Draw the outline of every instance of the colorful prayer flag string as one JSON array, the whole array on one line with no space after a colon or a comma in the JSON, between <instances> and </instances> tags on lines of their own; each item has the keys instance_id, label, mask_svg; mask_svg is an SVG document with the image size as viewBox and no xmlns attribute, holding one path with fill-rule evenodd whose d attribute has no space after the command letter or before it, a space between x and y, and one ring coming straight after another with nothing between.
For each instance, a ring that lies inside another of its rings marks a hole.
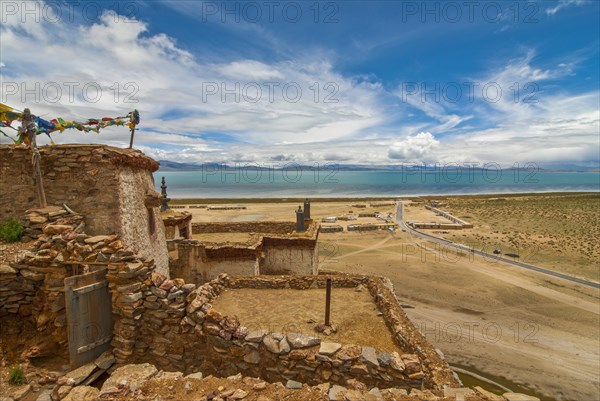
<instances>
[{"instance_id":1,"label":"colorful prayer flag string","mask_svg":"<svg viewBox=\"0 0 600 401\"><path fill-rule=\"evenodd\" d=\"M37 129L36 135L46 134L50 139L52 145L55 145L50 134L57 131L62 132L66 129L75 129L85 132L94 132L99 133L100 129L112 126L127 126L133 131L140 121L140 116L138 110L134 110L125 116L117 117L105 117L98 119L89 119L85 122L67 121L59 117L49 121L35 115L34 121ZM7 105L0 103L0 126L12 128L11 123L16 120L22 120L23 113ZM19 133L18 138L12 140L16 143L23 144L21 143L29 144L26 135ZM0 130L3 135L10 137Z\"/></svg>"}]
</instances>

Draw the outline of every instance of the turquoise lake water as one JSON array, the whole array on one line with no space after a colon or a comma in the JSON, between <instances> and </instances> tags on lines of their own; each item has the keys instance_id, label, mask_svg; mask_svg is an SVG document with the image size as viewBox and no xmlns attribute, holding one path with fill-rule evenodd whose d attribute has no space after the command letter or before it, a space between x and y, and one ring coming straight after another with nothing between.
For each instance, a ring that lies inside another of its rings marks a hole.
<instances>
[{"instance_id":1,"label":"turquoise lake water","mask_svg":"<svg viewBox=\"0 0 600 401\"><path fill-rule=\"evenodd\" d=\"M300 197L383 197L424 195L494 194L536 192L591 192L600 191L600 172L551 172L524 170L470 170L402 171L358 171L329 169L291 168L283 170L271 170L243 169L229 170L159 171L154 174L157 191L160 191L161 177L165 177L167 183L169 196L173 198L246 198L250 197L273 198Z\"/></svg>"}]
</instances>

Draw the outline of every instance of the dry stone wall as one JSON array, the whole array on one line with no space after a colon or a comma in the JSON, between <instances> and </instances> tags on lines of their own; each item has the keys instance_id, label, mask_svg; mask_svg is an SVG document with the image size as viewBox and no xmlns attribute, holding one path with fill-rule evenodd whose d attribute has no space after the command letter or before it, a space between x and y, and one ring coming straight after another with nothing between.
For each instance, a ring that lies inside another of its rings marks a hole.
<instances>
[{"instance_id":1,"label":"dry stone wall","mask_svg":"<svg viewBox=\"0 0 600 401\"><path fill-rule=\"evenodd\" d=\"M127 166L151 172L158 169L158 164L138 151L97 145L61 145L40 147L41 160L40 164L48 203L58 205L66 204L72 209L85 216L86 230L91 234L102 234L115 232L115 213L118 209L118 182L116 174L123 167ZM30 150L21 146L0 145L0 221L10 217L20 218L26 210L37 206L36 190L32 179L33 175Z\"/></svg>"},{"instance_id":2,"label":"dry stone wall","mask_svg":"<svg viewBox=\"0 0 600 401\"><path fill-rule=\"evenodd\" d=\"M48 204L59 205L65 204L72 210L84 216L85 229L90 235L118 234L127 245L138 246L139 253L155 259L160 270L168 275L168 255L165 245L165 233L158 207L146 207L146 195L155 193L152 172L158 170L159 164L139 151L132 149L121 149L103 145L61 145L40 147L41 159L40 163ZM25 214L26 210L38 206L36 189L34 185L30 150L21 146L0 145L0 221L13 217L18 219Z\"/></svg>"},{"instance_id":3,"label":"dry stone wall","mask_svg":"<svg viewBox=\"0 0 600 401\"><path fill-rule=\"evenodd\" d=\"M479 387L471 388L447 388L443 391L394 388L368 388L358 380L349 380L345 387L327 382L310 386L291 380L284 382L269 383L255 377L244 377L240 374L224 377L205 376L202 371L186 375L182 372L166 372L149 363L125 365L108 371L109 376L99 389L86 384L88 380L78 383L87 372L71 372L58 379L56 387L49 394L53 400L74 401L95 401L99 399L105 401L129 401L171 399L176 400L220 401L224 400L293 401L463 401L539 401L539 399L516 393L506 393L502 396L493 394ZM95 365L97 370L103 370L109 355Z\"/></svg>"},{"instance_id":4,"label":"dry stone wall","mask_svg":"<svg viewBox=\"0 0 600 401\"><path fill-rule=\"evenodd\" d=\"M322 342L319 338L299 334L250 331L236 316L224 316L210 304L224 288L317 288L325 286L326 276L264 276L232 278L222 273L217 279L197 287L180 279L171 280L142 263L134 271L124 265L110 264L108 276L112 293L115 325L114 353L120 363L151 362L165 370L200 371L221 376L241 373L271 381L294 380L311 384L327 381L343 384L350 379L357 379L371 386L384 386L440 388L444 385L458 385L449 368L416 330L402 327L411 324L401 310L392 293L382 280L358 276L332 277L336 286L343 287L366 286L377 301L393 331L394 336L403 346L391 354L358 345Z\"/></svg>"},{"instance_id":5,"label":"dry stone wall","mask_svg":"<svg viewBox=\"0 0 600 401\"><path fill-rule=\"evenodd\" d=\"M215 223L193 223L193 233L257 232L262 234L256 242L251 245L231 243L214 243L194 241L178 241L176 245L170 244L172 249L177 249L177 259L171 261L170 268L172 277L183 277L188 281L198 284L214 279L219 273L224 272L235 275L278 274L298 274L303 275L316 274L318 270L318 254L317 243L320 230L320 224L311 221L308 226L307 231L302 233L294 233L295 224L288 222Z\"/></svg>"},{"instance_id":6,"label":"dry stone wall","mask_svg":"<svg viewBox=\"0 0 600 401\"><path fill-rule=\"evenodd\" d=\"M232 232L252 232L261 233L284 234L288 234L294 231L295 227L295 223L291 222L240 222L236 223L232 222L215 222L211 223L192 223L192 231L194 234L207 233Z\"/></svg>"},{"instance_id":7,"label":"dry stone wall","mask_svg":"<svg viewBox=\"0 0 600 401\"><path fill-rule=\"evenodd\" d=\"M34 209L27 212L27 219L43 225L40 234L36 231L29 231L29 235L39 237L30 250L23 252L22 257L0 268L0 319L8 314L15 314L32 322L44 339L44 343L32 351L42 353L57 345L64 347L67 343L67 320L65 306L65 294L64 281L66 277L89 272L102 258L109 257L98 251L102 250L122 248L123 244L116 235L106 236L89 236L83 233L83 216L53 206L43 209ZM39 223L43 219L46 223Z\"/></svg>"},{"instance_id":8,"label":"dry stone wall","mask_svg":"<svg viewBox=\"0 0 600 401\"><path fill-rule=\"evenodd\" d=\"M259 262L261 254L261 242L259 241L252 245L246 246L239 244L205 244L195 240L180 240L176 244L178 258L170 262L170 276L184 278L188 283L201 284L216 278L221 272L227 272L233 275L259 275Z\"/></svg>"},{"instance_id":9,"label":"dry stone wall","mask_svg":"<svg viewBox=\"0 0 600 401\"><path fill-rule=\"evenodd\" d=\"M44 279L37 274L28 270L21 272L8 265L0 265L0 319L9 314L17 314L26 317L31 315L31 305L36 293L36 287L39 287L39 278Z\"/></svg>"}]
</instances>

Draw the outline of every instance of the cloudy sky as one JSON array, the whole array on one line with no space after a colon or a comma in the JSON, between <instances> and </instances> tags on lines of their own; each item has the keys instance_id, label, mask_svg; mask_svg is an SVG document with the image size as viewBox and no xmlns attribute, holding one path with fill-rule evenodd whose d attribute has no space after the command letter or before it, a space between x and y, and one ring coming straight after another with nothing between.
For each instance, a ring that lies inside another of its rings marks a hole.
<instances>
[{"instance_id":1,"label":"cloudy sky","mask_svg":"<svg viewBox=\"0 0 600 401\"><path fill-rule=\"evenodd\" d=\"M123 115L137 107L142 119L134 145L155 158L183 162L277 162L367 164L436 163L499 163L504 166L533 162L545 168L573 167L598 168L600 147L599 33L600 2L584 0L488 1L320 1L111 1L45 2L0 0L0 101L21 110L25 107L44 118L82 119ZM55 143L103 143L125 147L130 139L127 128L112 127L98 134L74 132L54 133Z\"/></svg>"}]
</instances>

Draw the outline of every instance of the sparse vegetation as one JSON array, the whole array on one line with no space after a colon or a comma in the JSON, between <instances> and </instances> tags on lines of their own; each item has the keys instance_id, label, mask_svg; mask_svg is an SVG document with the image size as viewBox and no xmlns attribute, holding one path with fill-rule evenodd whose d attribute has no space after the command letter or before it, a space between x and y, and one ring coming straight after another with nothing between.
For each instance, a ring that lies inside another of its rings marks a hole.
<instances>
[{"instance_id":1,"label":"sparse vegetation","mask_svg":"<svg viewBox=\"0 0 600 401\"><path fill-rule=\"evenodd\" d=\"M12 218L3 222L0 226L0 239L1 239L7 242L15 242L20 240L23 235L24 231L25 231L23 225L16 219Z\"/></svg>"},{"instance_id":2,"label":"sparse vegetation","mask_svg":"<svg viewBox=\"0 0 600 401\"><path fill-rule=\"evenodd\" d=\"M469 244L479 248L500 248L505 253L513 253L520 256L522 261L593 279L598 279L598 260L600 260L600 249L596 244L600 233L600 193L588 193L586 194L547 194L512 196L501 202L491 201L483 197L477 198L462 197L448 200L447 210L456 215L470 215L469 221L475 225L474 229L461 231L444 236L451 240Z\"/></svg>"},{"instance_id":3,"label":"sparse vegetation","mask_svg":"<svg viewBox=\"0 0 600 401\"><path fill-rule=\"evenodd\" d=\"M16 385L21 385L25 383L26 381L25 375L23 370L21 366L19 365L15 365L10 369L9 376L9 383Z\"/></svg>"}]
</instances>

